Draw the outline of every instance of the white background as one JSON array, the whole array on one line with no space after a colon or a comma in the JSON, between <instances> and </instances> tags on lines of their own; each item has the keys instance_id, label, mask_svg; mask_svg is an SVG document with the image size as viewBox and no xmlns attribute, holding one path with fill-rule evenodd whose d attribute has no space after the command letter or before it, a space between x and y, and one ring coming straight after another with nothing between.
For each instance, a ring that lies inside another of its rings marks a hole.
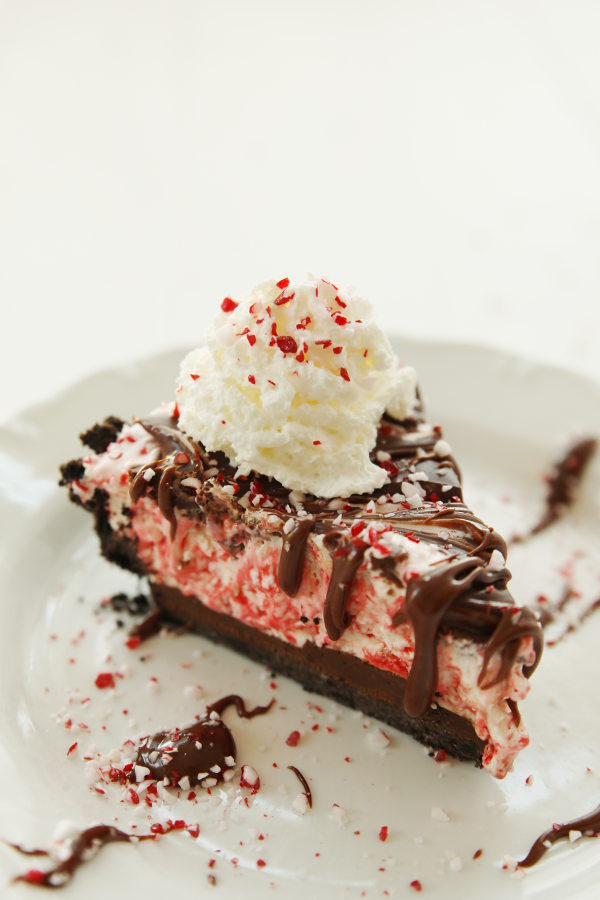
<instances>
[{"instance_id":1,"label":"white background","mask_svg":"<svg viewBox=\"0 0 600 900\"><path fill-rule=\"evenodd\" d=\"M0 289L3 337L0 358L0 419L94 370L174 345L196 345L223 295L241 293L263 278L313 271L356 286L372 298L387 329L499 345L600 376L600 53L600 4L596 2L470 2L317 0L232 2L62 2L0 1Z\"/></svg>"}]
</instances>

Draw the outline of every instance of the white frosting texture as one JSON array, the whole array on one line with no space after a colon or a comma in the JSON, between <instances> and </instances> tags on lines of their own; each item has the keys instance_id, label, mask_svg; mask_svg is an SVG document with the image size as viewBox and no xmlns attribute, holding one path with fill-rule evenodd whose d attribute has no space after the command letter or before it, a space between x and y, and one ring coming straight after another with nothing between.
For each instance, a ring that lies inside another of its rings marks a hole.
<instances>
[{"instance_id":1,"label":"white frosting texture","mask_svg":"<svg viewBox=\"0 0 600 900\"><path fill-rule=\"evenodd\" d=\"M374 321L370 302L321 278L295 283L266 281L241 300L224 299L221 312L207 331L205 345L189 353L182 363L177 386L180 427L211 451L223 451L243 475L253 471L276 478L287 488L329 498L371 491L385 484L387 472L368 457L375 444L378 422L386 409L398 420L407 416L416 399L416 377L413 368L400 366L386 336Z\"/></svg>"}]
</instances>

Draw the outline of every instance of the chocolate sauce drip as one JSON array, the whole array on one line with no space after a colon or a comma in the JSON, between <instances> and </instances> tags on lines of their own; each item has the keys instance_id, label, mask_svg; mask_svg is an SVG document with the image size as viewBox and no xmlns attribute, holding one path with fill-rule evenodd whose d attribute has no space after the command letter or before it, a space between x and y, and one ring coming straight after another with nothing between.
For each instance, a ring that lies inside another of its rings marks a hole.
<instances>
[{"instance_id":1,"label":"chocolate sauce drip","mask_svg":"<svg viewBox=\"0 0 600 900\"><path fill-rule=\"evenodd\" d=\"M278 571L278 580L280 588L291 598L297 594L302 580L305 555L308 538L315 524L309 519L300 519L288 534L283 534L283 542Z\"/></svg>"},{"instance_id":2,"label":"chocolate sauce drip","mask_svg":"<svg viewBox=\"0 0 600 900\"><path fill-rule=\"evenodd\" d=\"M206 716L191 725L181 729L176 728L170 731L162 731L144 739L138 750L136 764L148 768L153 779L162 780L166 778L171 786L177 785L183 777L187 777L191 786L198 784L202 786L206 783L210 786L224 780L225 773L235 765L236 748L232 733L225 723L218 717L231 705L235 705L240 718L248 719L264 714L270 709L274 702L248 710L240 695L228 695L208 706Z\"/></svg>"},{"instance_id":3,"label":"chocolate sauce drip","mask_svg":"<svg viewBox=\"0 0 600 900\"><path fill-rule=\"evenodd\" d=\"M177 522L174 510L174 506L172 490L172 484L176 471L176 467L174 466L166 466L161 473L158 485L157 500L159 508L164 517L169 521L171 527L170 531L171 541L174 538L177 526Z\"/></svg>"},{"instance_id":4,"label":"chocolate sauce drip","mask_svg":"<svg viewBox=\"0 0 600 900\"><path fill-rule=\"evenodd\" d=\"M312 794L310 788L306 779L304 775L300 772L298 768L290 764L287 768L295 774L303 788L303 790L307 798L309 808L312 808Z\"/></svg>"},{"instance_id":5,"label":"chocolate sauce drip","mask_svg":"<svg viewBox=\"0 0 600 900\"><path fill-rule=\"evenodd\" d=\"M545 511L538 523L531 528L526 534L514 536L513 542L520 542L545 530L561 518L574 503L580 486L586 471L597 449L598 441L594 438L586 438L572 445L565 454L555 465L548 479L548 488Z\"/></svg>"},{"instance_id":6,"label":"chocolate sauce drip","mask_svg":"<svg viewBox=\"0 0 600 900\"><path fill-rule=\"evenodd\" d=\"M597 837L600 830L600 805L589 814L573 820L564 824L555 824L545 832L537 838L526 857L516 865L520 868L527 868L536 864L550 848L547 844L551 845L560 840L569 838L569 833L573 831L581 832L585 837Z\"/></svg>"},{"instance_id":7,"label":"chocolate sauce drip","mask_svg":"<svg viewBox=\"0 0 600 900\"><path fill-rule=\"evenodd\" d=\"M343 542L334 552L332 556L332 571L324 606L324 622L327 633L331 640L338 640L349 624L349 618L346 609L347 599L357 571L361 564L368 545L363 543L356 544Z\"/></svg>"},{"instance_id":8,"label":"chocolate sauce drip","mask_svg":"<svg viewBox=\"0 0 600 900\"><path fill-rule=\"evenodd\" d=\"M487 689L500 683L507 677L516 659L521 642L526 637L531 637L533 641L535 660L531 666L524 666L523 672L526 677L530 677L537 666L541 657L543 642L542 631L539 620L533 611L528 608L509 607L503 611L499 624L486 644L482 668L478 678L478 686L483 689ZM492 657L499 652L501 653L500 665L497 674L486 681L486 677Z\"/></svg>"},{"instance_id":9,"label":"chocolate sauce drip","mask_svg":"<svg viewBox=\"0 0 600 900\"><path fill-rule=\"evenodd\" d=\"M437 634L445 612L458 597L465 592L473 582L482 566L481 559L467 557L426 573L419 578L411 580L407 586L405 608L400 615L396 614L392 620L392 625L400 624L406 615L413 628L414 636L414 656L405 691L404 708L408 715L415 717L422 716L428 708L437 685Z\"/></svg>"},{"instance_id":10,"label":"chocolate sauce drip","mask_svg":"<svg viewBox=\"0 0 600 900\"><path fill-rule=\"evenodd\" d=\"M504 538L497 532L490 528L484 535L480 544L469 553L473 556L481 556L484 552L489 551L491 556L494 550L498 550L506 561L508 551L507 544Z\"/></svg>"},{"instance_id":11,"label":"chocolate sauce drip","mask_svg":"<svg viewBox=\"0 0 600 900\"><path fill-rule=\"evenodd\" d=\"M48 870L30 870L12 879L13 883L23 882L33 886L54 889L66 886L80 867L89 861L100 849L108 844L118 842L135 843L148 840L156 840L158 835L152 833L139 835L126 833L110 825L100 824L88 828L80 832L71 842L69 855ZM23 855L49 857L49 852L42 849L25 849L17 844L9 843L11 847ZM173 826L165 825L162 832L173 830Z\"/></svg>"},{"instance_id":12,"label":"chocolate sauce drip","mask_svg":"<svg viewBox=\"0 0 600 900\"><path fill-rule=\"evenodd\" d=\"M170 524L170 538L174 539L177 528L177 520L175 512L175 501L176 491L183 479L192 476L198 477L203 472L203 457L199 445L176 428L176 420L156 418L140 421L141 425L152 435L164 456L159 460L145 465L131 474L130 496L132 503L136 503L142 496L151 490L155 491L157 504L162 514Z\"/></svg>"},{"instance_id":13,"label":"chocolate sauce drip","mask_svg":"<svg viewBox=\"0 0 600 900\"><path fill-rule=\"evenodd\" d=\"M371 558L371 564L373 568L379 571L385 576L387 580L392 582L398 587L404 590L405 585L397 573L397 566L408 558L408 553L400 553L396 556L376 557Z\"/></svg>"}]
</instances>

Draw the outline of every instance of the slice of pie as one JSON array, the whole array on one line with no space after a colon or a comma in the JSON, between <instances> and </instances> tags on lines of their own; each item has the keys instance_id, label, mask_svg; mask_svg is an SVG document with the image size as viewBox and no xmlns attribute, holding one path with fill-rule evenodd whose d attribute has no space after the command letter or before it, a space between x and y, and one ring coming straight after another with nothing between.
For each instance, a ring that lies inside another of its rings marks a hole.
<instances>
[{"instance_id":1,"label":"slice of pie","mask_svg":"<svg viewBox=\"0 0 600 900\"><path fill-rule=\"evenodd\" d=\"M233 316L239 304L229 299L203 358L193 353L183 362L176 403L164 405L146 418L125 423L113 416L81 436L90 454L62 466L62 483L68 486L71 499L93 513L104 557L148 578L156 604L165 614L297 680L308 689L325 694L409 733L428 746L482 766L502 778L528 740L517 705L529 691L529 677L539 661L543 644L540 623L530 610L516 606L507 588L506 543L464 505L459 470L439 427L427 424L418 394L379 412L367 458L361 459L353 434L339 438L338 395L316 413L306 393L285 396L297 453L285 435L287 424L268 432L283 414L262 409L287 373L276 354L280 354L294 380L314 348L319 354L319 378L338 377L355 388L347 397L352 416L364 398L356 385L370 352L350 295L321 280L292 291L286 281L264 285L243 304L244 318ZM216 429L213 399L224 430L238 416L240 437L210 438L210 451L199 435L205 409L208 433ZM318 301L347 343L323 337L323 325L310 336ZM355 468L361 479L376 478L377 487L353 493L344 482ZM260 459L260 471L244 458L245 431L254 427L252 453ZM226 372L225 398L215 397L215 358ZM234 408L236 402L252 404L256 422ZM194 392L202 379L208 400L199 405ZM377 393L366 370L361 391ZM319 447L338 450L321 464ZM257 333L259 354L250 372L256 342L247 339ZM320 491L300 490L313 478ZM383 380L387 363L373 364ZM289 319L277 318L282 306ZM332 489L344 487L342 498Z\"/></svg>"}]
</instances>

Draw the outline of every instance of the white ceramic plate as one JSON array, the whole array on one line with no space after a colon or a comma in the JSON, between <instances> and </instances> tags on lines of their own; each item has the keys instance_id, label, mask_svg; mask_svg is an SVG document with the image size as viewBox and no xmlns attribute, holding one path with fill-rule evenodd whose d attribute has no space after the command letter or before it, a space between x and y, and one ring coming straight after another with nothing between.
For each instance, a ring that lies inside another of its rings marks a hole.
<instances>
[{"instance_id":1,"label":"white ceramic plate","mask_svg":"<svg viewBox=\"0 0 600 900\"><path fill-rule=\"evenodd\" d=\"M195 636L159 636L135 652L126 648L113 614L98 614L99 599L120 590L137 590L138 582L101 560L89 517L73 507L56 485L58 464L78 454L77 433L107 414L139 415L170 395L181 352L174 352L92 377L45 404L22 414L0 433L2 552L0 616L0 819L2 836L31 845L46 844L62 819L82 826L101 821L144 830L144 811L122 802L119 788L102 796L91 790L84 755L90 751L107 752L128 737L187 722L208 702L234 690L255 704L277 696L277 709L248 723L226 714L237 741L239 762L252 764L261 775L262 789L244 806L237 780L196 804L181 799L163 815L201 824L198 840L177 833L153 844L112 846L77 874L65 894L95 900L108 896L187 896L209 890L207 873L215 874L221 898L267 896L303 897L416 896L409 882L420 879L423 897L598 897L600 840L557 845L537 867L523 875L502 868L505 858L520 859L536 836L553 822L583 814L600 802L600 724L597 713L599 613L556 647L547 649L522 712L533 740L502 783L466 764L436 764L419 744L387 727L392 742L385 752L374 750L368 737L378 723L309 693L282 677L272 680L262 667ZM397 340L400 356L416 364L432 418L443 423L463 469L467 500L506 535L536 517L544 492L541 475L564 437L599 427L600 387L580 377L480 348ZM566 564L584 597L600 593L599 467L597 461L587 479L585 496L563 524L509 554L515 595L525 603L541 592L558 597ZM24 896L27 886L5 887L10 876L31 865L8 848L0 848L1 895ZM291 805L300 788L285 766L295 763L310 781L315 807L302 818ZM109 666L123 674L114 693L95 689L94 676ZM306 732L297 748L288 748L284 739L296 727ZM449 822L432 819L433 806L447 811ZM390 830L385 844L377 838L382 824ZM148 689L151 676L158 678L158 690ZM79 745L68 758L65 753L74 740ZM345 814L331 815L336 802Z\"/></svg>"}]
</instances>

